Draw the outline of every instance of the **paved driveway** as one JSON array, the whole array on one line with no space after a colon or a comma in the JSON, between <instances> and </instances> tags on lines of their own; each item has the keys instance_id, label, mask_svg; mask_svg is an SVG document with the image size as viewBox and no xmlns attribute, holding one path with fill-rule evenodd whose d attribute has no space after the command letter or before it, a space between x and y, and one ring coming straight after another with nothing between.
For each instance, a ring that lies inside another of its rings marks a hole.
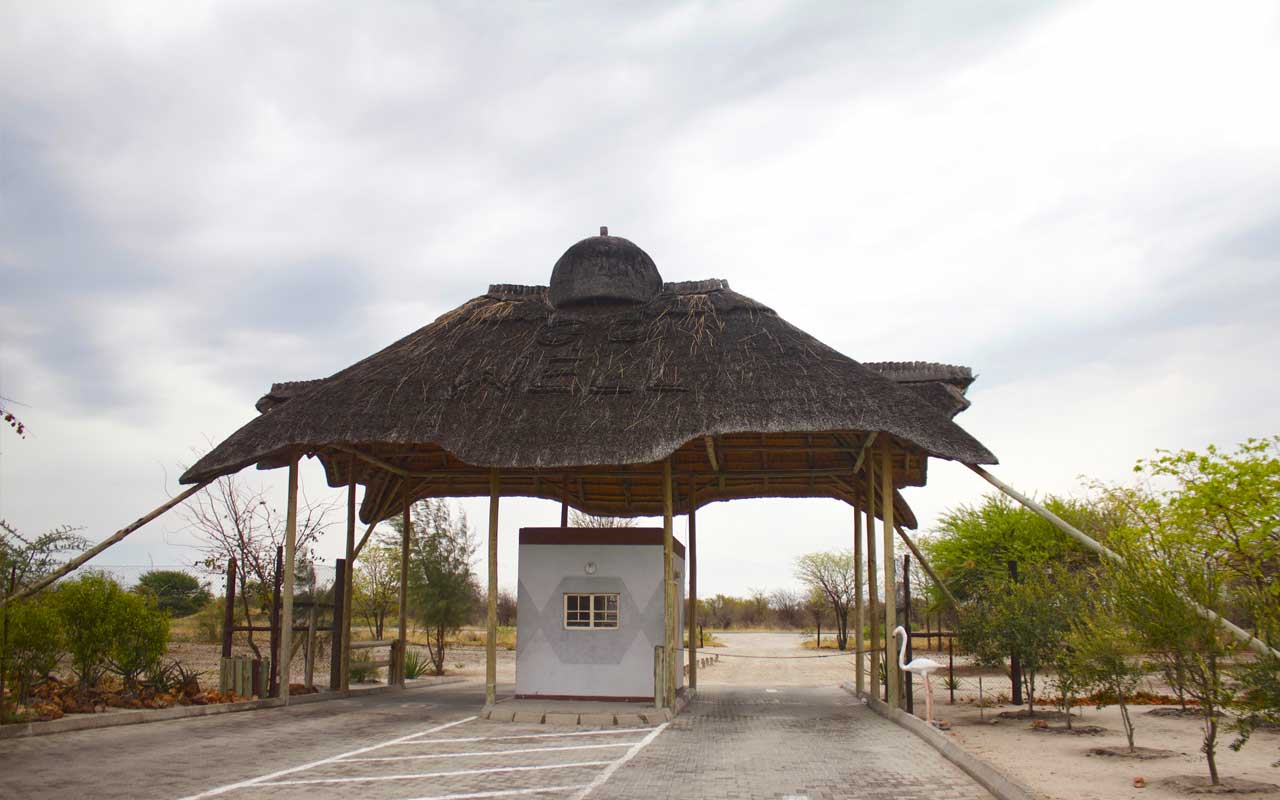
<instances>
[{"instance_id":1,"label":"paved driveway","mask_svg":"<svg viewBox=\"0 0 1280 800\"><path fill-rule=\"evenodd\" d=\"M474 718L481 699L480 686L467 684L255 712L8 741L0 745L0 798L266 798L319 800L342 797L456 800L493 797L602 798L989 798L982 789L912 735L878 717L837 688L756 687L710 688L676 720L664 726L588 730L491 722Z\"/></svg>"}]
</instances>

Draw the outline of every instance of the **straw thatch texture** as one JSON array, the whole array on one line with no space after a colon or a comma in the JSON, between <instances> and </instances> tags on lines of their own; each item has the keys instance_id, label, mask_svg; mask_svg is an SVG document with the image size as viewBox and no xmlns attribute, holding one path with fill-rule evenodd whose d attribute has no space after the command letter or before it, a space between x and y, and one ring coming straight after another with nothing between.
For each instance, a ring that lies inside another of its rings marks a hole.
<instances>
[{"instance_id":1,"label":"straw thatch texture","mask_svg":"<svg viewBox=\"0 0 1280 800\"><path fill-rule=\"evenodd\" d=\"M854 478L872 431L892 453L895 486L923 485L929 455L983 465L996 462L990 452L950 420L968 404L963 393L973 378L968 368L922 363L860 365L779 318L772 310L731 290L723 279L664 284L648 256L624 238L600 236L576 244L556 264L551 287L499 285L363 361L322 380L277 384L257 404L261 414L216 447L181 477L187 484L250 466L274 467L301 453L319 456L335 486L352 475L367 487L362 517L370 521L391 512L401 496L488 494L488 468L500 468L504 493L563 499L590 513L649 514L661 509L660 461L672 455L678 483L677 508L741 496L833 496L861 506L866 481Z\"/></svg>"}]
</instances>

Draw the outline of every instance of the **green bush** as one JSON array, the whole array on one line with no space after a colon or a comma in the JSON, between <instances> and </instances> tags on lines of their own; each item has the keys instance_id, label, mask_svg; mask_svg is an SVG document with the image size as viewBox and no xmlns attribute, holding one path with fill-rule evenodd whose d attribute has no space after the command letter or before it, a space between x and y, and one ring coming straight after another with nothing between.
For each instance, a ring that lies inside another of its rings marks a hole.
<instances>
[{"instance_id":1,"label":"green bush","mask_svg":"<svg viewBox=\"0 0 1280 800\"><path fill-rule=\"evenodd\" d=\"M58 614L47 596L40 595L18 603L9 609L8 643L7 656L9 673L16 682L18 703L25 705L29 699L29 691L32 685L55 670L63 650L63 634Z\"/></svg>"},{"instance_id":2,"label":"green bush","mask_svg":"<svg viewBox=\"0 0 1280 800\"><path fill-rule=\"evenodd\" d=\"M421 677L427 673L428 666L427 661L423 659L421 654L417 649L408 648L406 651L404 669L404 677L407 679L415 679Z\"/></svg>"},{"instance_id":3,"label":"green bush","mask_svg":"<svg viewBox=\"0 0 1280 800\"><path fill-rule=\"evenodd\" d=\"M83 689L96 685L105 671L116 631L114 610L124 593L118 584L108 576L98 573L89 573L61 584L53 594L52 601L64 631L66 647L71 659L71 668Z\"/></svg>"},{"instance_id":4,"label":"green bush","mask_svg":"<svg viewBox=\"0 0 1280 800\"><path fill-rule=\"evenodd\" d=\"M154 596L158 609L176 617L187 616L203 608L211 598L209 591L203 587L195 576L179 570L152 570L142 574L133 590L137 594Z\"/></svg>"},{"instance_id":5,"label":"green bush","mask_svg":"<svg viewBox=\"0 0 1280 800\"><path fill-rule=\"evenodd\" d=\"M197 614L195 620L195 630L197 641L208 643L218 643L222 641L225 612L225 598L217 598L203 606ZM236 624L241 624L239 619Z\"/></svg>"},{"instance_id":6,"label":"green bush","mask_svg":"<svg viewBox=\"0 0 1280 800\"><path fill-rule=\"evenodd\" d=\"M354 683L362 683L374 681L378 678L379 669L373 666L373 661L362 659L358 660L353 658L349 663L350 677L350 681Z\"/></svg>"},{"instance_id":7,"label":"green bush","mask_svg":"<svg viewBox=\"0 0 1280 800\"><path fill-rule=\"evenodd\" d=\"M135 690L139 676L154 667L166 651L169 637L169 626L168 615L157 606L152 599L138 594L120 593L110 611L113 640L106 656L110 670L121 677L127 690Z\"/></svg>"}]
</instances>

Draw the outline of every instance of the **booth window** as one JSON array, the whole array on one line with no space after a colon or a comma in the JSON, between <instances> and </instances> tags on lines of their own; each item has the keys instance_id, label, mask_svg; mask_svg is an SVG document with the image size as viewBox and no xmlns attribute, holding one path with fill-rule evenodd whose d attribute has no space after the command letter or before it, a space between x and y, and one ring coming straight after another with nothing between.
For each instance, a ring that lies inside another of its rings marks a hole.
<instances>
[{"instance_id":1,"label":"booth window","mask_svg":"<svg viewBox=\"0 0 1280 800\"><path fill-rule=\"evenodd\" d=\"M564 594L564 627L586 629L616 629L619 625L619 594Z\"/></svg>"}]
</instances>

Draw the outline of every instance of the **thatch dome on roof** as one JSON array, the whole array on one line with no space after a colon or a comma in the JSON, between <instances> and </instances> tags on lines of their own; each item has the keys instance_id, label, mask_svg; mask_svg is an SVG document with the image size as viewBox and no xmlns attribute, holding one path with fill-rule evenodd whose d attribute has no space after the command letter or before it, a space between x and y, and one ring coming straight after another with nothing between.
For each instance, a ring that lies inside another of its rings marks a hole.
<instances>
[{"instance_id":1,"label":"thatch dome on roof","mask_svg":"<svg viewBox=\"0 0 1280 800\"><path fill-rule=\"evenodd\" d=\"M488 492L484 468L502 468L515 492L562 499L593 513L654 513L661 501L655 484L642 485L641 472L613 481L599 469L600 486L565 480L553 487L547 475L601 465L652 465L684 448L677 474L696 483L690 504L747 496L837 496L860 503L849 477L859 443L876 431L895 451L895 486L922 485L928 455L975 464L995 463L994 455L950 419L966 405L962 392L973 378L966 368L914 364L914 370L884 364L873 370L834 350L718 279L665 284L647 253L623 238L599 235L575 244L556 262L550 287L498 285L390 346L322 380L278 385L259 403L263 412L199 460L180 479L188 483L234 472L248 465L279 466L294 453L316 453L325 463L331 483L344 482L351 450L371 456L364 464L400 465L402 486L391 491L460 495ZM723 443L722 462L746 464L746 445L774 448L752 464L753 484L718 471L710 484L697 483L716 459L709 453ZM366 494L365 520L379 516L381 507ZM369 483L382 478L360 471L359 482ZM432 469L443 477L431 484Z\"/></svg>"},{"instance_id":2,"label":"thatch dome on roof","mask_svg":"<svg viewBox=\"0 0 1280 800\"><path fill-rule=\"evenodd\" d=\"M552 306L559 309L587 303L620 303L637 304L650 302L662 289L663 282L655 264L646 252L627 239L608 235L607 228L602 228L600 236L586 238L571 246L555 264L550 280L549 297Z\"/></svg>"}]
</instances>

